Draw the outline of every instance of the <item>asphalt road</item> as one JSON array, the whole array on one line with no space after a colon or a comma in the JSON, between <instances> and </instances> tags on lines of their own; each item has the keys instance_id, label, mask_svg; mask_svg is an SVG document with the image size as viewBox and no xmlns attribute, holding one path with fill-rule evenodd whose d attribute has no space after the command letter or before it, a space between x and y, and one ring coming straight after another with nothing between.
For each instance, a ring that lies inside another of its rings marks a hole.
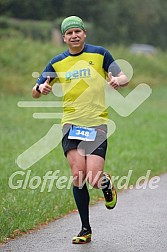
<instances>
[{"instance_id":1,"label":"asphalt road","mask_svg":"<svg viewBox=\"0 0 167 252\"><path fill-rule=\"evenodd\" d=\"M147 187L145 190L141 189L125 190L118 194L118 202L117 207L113 210L107 210L102 202L90 207L90 212L91 224L93 233L92 238L92 242L84 245L73 245L71 242L71 238L79 232L80 226L77 225L80 221L77 213L72 213L61 219L55 221L42 229L10 241L6 244L0 247L0 251L7 252L87 252L157 252L167 252L167 174L161 176L158 188L153 190Z\"/></svg>"}]
</instances>

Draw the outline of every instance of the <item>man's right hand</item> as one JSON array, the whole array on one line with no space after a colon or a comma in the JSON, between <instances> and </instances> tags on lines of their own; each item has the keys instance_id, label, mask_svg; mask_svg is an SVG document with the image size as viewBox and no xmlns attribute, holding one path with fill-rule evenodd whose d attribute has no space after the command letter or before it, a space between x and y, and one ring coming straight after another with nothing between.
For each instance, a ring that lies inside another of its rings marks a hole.
<instances>
[{"instance_id":1,"label":"man's right hand","mask_svg":"<svg viewBox=\"0 0 167 252\"><path fill-rule=\"evenodd\" d=\"M39 89L41 93L41 94L46 95L50 93L52 89L51 85L49 84L50 82L50 76L47 76L47 79L44 83L39 85Z\"/></svg>"}]
</instances>

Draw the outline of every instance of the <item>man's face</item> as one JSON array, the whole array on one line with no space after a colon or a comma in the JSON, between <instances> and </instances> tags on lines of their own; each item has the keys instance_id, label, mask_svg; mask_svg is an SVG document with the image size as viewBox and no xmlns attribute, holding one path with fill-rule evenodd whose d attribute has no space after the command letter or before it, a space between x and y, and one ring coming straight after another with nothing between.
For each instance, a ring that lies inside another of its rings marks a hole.
<instances>
[{"instance_id":1,"label":"man's face","mask_svg":"<svg viewBox=\"0 0 167 252\"><path fill-rule=\"evenodd\" d=\"M64 38L64 42L66 43L69 48L69 49L76 51L82 49L85 41L86 35L86 31L81 30L83 29L77 28L72 28L68 30L67 30L64 35L63 38Z\"/></svg>"}]
</instances>

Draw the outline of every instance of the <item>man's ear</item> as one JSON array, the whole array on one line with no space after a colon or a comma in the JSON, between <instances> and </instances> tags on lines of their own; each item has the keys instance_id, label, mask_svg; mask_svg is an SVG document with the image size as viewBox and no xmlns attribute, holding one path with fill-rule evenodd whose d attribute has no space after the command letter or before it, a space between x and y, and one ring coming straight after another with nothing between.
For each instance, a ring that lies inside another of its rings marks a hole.
<instances>
[{"instance_id":1,"label":"man's ear","mask_svg":"<svg viewBox=\"0 0 167 252\"><path fill-rule=\"evenodd\" d=\"M84 35L85 39L87 35L86 33L86 30L84 30Z\"/></svg>"},{"instance_id":2,"label":"man's ear","mask_svg":"<svg viewBox=\"0 0 167 252\"><path fill-rule=\"evenodd\" d=\"M66 42L65 37L63 34L63 41Z\"/></svg>"}]
</instances>

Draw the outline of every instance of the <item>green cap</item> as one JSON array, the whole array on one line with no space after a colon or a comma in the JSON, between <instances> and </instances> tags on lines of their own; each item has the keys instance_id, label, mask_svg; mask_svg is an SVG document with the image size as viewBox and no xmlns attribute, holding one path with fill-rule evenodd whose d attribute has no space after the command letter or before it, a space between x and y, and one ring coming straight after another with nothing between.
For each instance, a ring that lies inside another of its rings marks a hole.
<instances>
[{"instance_id":1,"label":"green cap","mask_svg":"<svg viewBox=\"0 0 167 252\"><path fill-rule=\"evenodd\" d=\"M81 18L80 18L76 16L70 16L66 18L65 18L62 23L61 26L61 31L63 35L68 29L75 28L79 28L83 30L85 30L84 24Z\"/></svg>"}]
</instances>

